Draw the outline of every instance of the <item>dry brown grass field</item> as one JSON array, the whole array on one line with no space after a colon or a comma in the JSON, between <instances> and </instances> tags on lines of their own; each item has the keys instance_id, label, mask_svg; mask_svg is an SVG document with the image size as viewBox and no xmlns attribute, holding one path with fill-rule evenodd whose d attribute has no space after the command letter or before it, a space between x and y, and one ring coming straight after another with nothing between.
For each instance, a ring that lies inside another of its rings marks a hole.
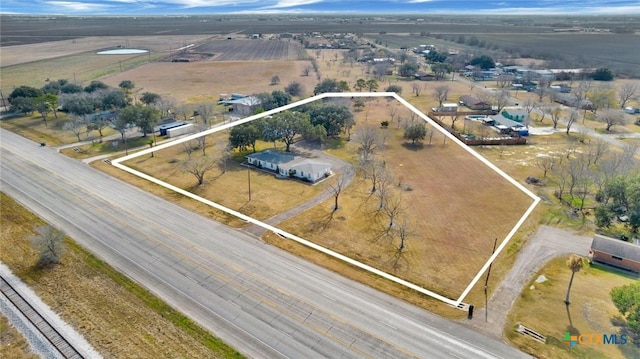
<instances>
[{"instance_id":1,"label":"dry brown grass field","mask_svg":"<svg viewBox=\"0 0 640 359\"><path fill-rule=\"evenodd\" d=\"M68 118L67 114L59 112L57 120L51 113L47 117L47 124L45 125L40 115L36 113L28 116L5 119L0 122L0 126L5 129L12 131L37 142L43 142L50 146L56 146L78 142L77 138L72 132L63 130L62 127ZM108 136L118 132L108 127L103 130L103 135ZM80 137L82 141L87 139L87 133L81 133ZM93 134L97 137L97 134L94 130Z\"/></svg>"},{"instance_id":2,"label":"dry brown grass field","mask_svg":"<svg viewBox=\"0 0 640 359\"><path fill-rule=\"evenodd\" d=\"M116 273L69 240L65 240L67 249L62 258L62 264L49 269L38 270L33 268L37 258L37 252L32 248L28 239L34 235L36 227L44 224L42 220L22 207L3 193L1 193L2 215L2 234L0 240L0 259L4 263L36 292L42 300L78 331L106 358L139 357L225 357L213 351L194 338L193 334L181 329L167 318L172 316L167 305L164 312L154 311L138 296L132 290L113 280L109 273Z\"/></svg>"},{"instance_id":3,"label":"dry brown grass field","mask_svg":"<svg viewBox=\"0 0 640 359\"><path fill-rule=\"evenodd\" d=\"M415 221L415 233L433 233L427 238L416 238L399 263L399 268L393 271L393 244L388 240L373 241L376 230L365 217L370 214L363 209L362 201L366 194L366 184L355 185L346 202L353 202L353 207L342 212L358 213L357 230L347 231L347 235L334 236L340 231L339 227L317 236L320 243L393 272L432 289L457 297L490 254L494 238L502 239L517 220L516 212L523 213L528 203L517 203L525 197L508 184L506 193L502 193L503 180L494 175L484 178L490 170L475 160L475 165L462 161L457 167L451 158L466 157L467 161L471 157L452 144L441 147L442 136L434 136L434 144L417 151L402 146L401 133L393 123L388 131L397 133L393 141L398 148L384 152L394 166L402 164L403 181L415 188L406 194L406 207L413 213L429 213L432 218ZM308 65L308 61L284 62L275 61L249 62L204 61L184 64L164 63L148 64L129 71L105 78L105 82L116 84L125 79L131 79L136 85L152 91L163 88L169 96L190 100L216 97L218 93L270 91L269 81L271 76L278 74L284 84L288 82L286 75L293 81L305 81L308 94L317 81L314 76L300 76L303 67ZM323 78L337 78L353 85L357 79L367 77L363 67L330 61L341 57L340 50L324 50L316 54ZM416 82L424 88L420 96L411 95L413 81L389 77L380 81L380 90L392 83L403 86L403 96L422 111L437 105L431 94L436 83ZM165 169L168 159L175 157L161 154L155 159L147 158L132 166L150 173L172 173L172 183L184 188L191 188L195 180L190 175L178 174L175 163L172 170ZM386 101L370 101L356 120L361 123L367 120L374 124L389 118ZM234 180L228 181L225 188L239 188L239 196L232 208L240 208L246 200L246 174L240 170L234 177L228 173L222 176L211 174L211 184L226 177ZM451 268L460 267L471 253L483 253L474 259L475 270L453 269L454 274L445 279L438 275L438 271L447 271L441 264L450 260ZM326 217L326 204L305 214L300 223L306 223L308 229L294 232L303 236L313 231L309 224ZM463 207L472 209L472 214L462 215L466 211L453 204L443 209L434 208L433 203L446 203L453 193L467 199ZM470 90L466 84L449 81L451 99L456 99ZM214 189L222 186L210 185L208 189L197 188L197 193L209 199L221 198L221 194ZM284 209L275 202L258 212L270 215ZM503 203L493 216L482 215L478 217L496 202ZM239 81L248 72L257 74L251 81ZM339 243L327 243L322 238L346 238ZM410 111L401 109L398 114L407 122ZM173 74L172 80L155 76L160 72ZM341 154L349 160L353 160L353 148ZM511 194L520 197L511 202L499 200ZM354 236L361 239L351 247L347 245ZM437 181L433 175L439 172L447 174ZM446 245L452 238L459 247ZM181 71L159 71L160 67L166 69L173 68ZM228 217L215 214L230 224ZM222 200L232 201L227 193ZM254 207L245 207L253 214ZM427 257L421 254L429 248ZM161 157L165 164L158 166ZM461 223L456 228L450 223ZM453 183L449 177L458 178ZM314 196L307 193L305 199ZM276 70L281 64L282 72ZM208 209L210 214L218 211ZM169 81L172 85L165 87Z\"/></svg>"},{"instance_id":4,"label":"dry brown grass field","mask_svg":"<svg viewBox=\"0 0 640 359\"><path fill-rule=\"evenodd\" d=\"M126 71L108 76L100 79L109 85L116 86L123 80L130 80L134 82L137 88L145 92L154 92L166 97L173 98L180 102L218 101L220 94L242 93L249 94L283 89L289 82L296 81L301 82L306 90L306 95L312 93L316 83L315 76L301 76L303 68L309 65L309 61L286 61L282 60L253 62L235 61L224 62L211 60L187 63L155 62ZM280 85L271 85L271 78L276 75L281 79Z\"/></svg>"},{"instance_id":5,"label":"dry brown grass field","mask_svg":"<svg viewBox=\"0 0 640 359\"><path fill-rule=\"evenodd\" d=\"M369 193L371 183L360 174L340 199L340 208L329 222L332 199L282 224L282 228L456 299L491 253L494 238L501 240L530 203L527 197L450 141L444 143L442 135L434 135L432 145L405 146L401 131L393 122L389 127L385 150L380 156L396 176L406 219L411 225L403 255L396 260L398 237L377 237L385 223L384 215L376 215L375 197ZM88 47L72 54L62 53L51 61L50 70L40 72L41 65L27 64L15 76L5 70L3 47L2 89L9 83L42 86L44 79L68 78L75 73L79 81L97 79L116 87L122 80L132 80L140 92L153 92L184 102L217 101L219 94L268 92L281 89L293 80L303 84L306 96L311 95L318 79L313 71L309 76L300 76L309 61L304 60L236 61L218 61L214 58L190 63L144 62L119 72L117 57L94 58L92 44L79 39L70 43ZM155 175L171 183L254 216L265 219L299 204L325 190L327 184L313 187L295 182L277 180L270 175L252 172L253 201L247 203L247 170L235 164L224 175L214 171L206 175L204 186L195 187L195 177L180 171L177 164L187 156L177 146L130 162L133 167ZM408 301L450 317L463 317L463 313L417 293L278 236L266 234L264 240L344 275ZM564 137L555 135L546 139L536 138L536 147L498 148L475 149L519 181L532 173L539 176L541 171L529 163L538 151L550 151L567 145ZM432 95L433 88L443 83L451 87L448 101L456 102L460 96L478 91L461 82L419 82L389 76L379 80L381 91L390 84L402 85L402 96L425 113L437 104ZM245 223L218 211L97 160L93 166L135 185L221 222L238 227ZM552 206L540 205L493 266L489 292L509 270L522 244ZM321 78L333 78L346 81L352 86L358 78L368 78L363 65L340 64L341 50L321 50L317 57ZM33 139L32 127L37 137L55 144L74 142L71 134L43 129L35 115L28 123L16 122L12 128ZM368 101L364 110L356 114L358 126L368 122L376 126L383 120L391 120L386 100ZM166 51L166 44L184 45L185 37L176 37L168 41L157 37L140 37L139 42L130 38L129 47L146 47L158 52ZM353 144L345 142L328 147L327 153L356 163ZM476 285L465 301L478 305L485 301L481 285ZM81 301L67 301L67 311L101 311ZM135 326L131 326L133 341L150 333ZM412 95L413 83L423 86L421 96ZM123 348L117 353L128 357L138 349ZM113 320L114 332L130 324ZM86 285L83 273L80 291L96 291ZM62 281L72 283L79 277L62 275ZM39 51L43 56L53 50L50 43ZM409 112L401 110L402 124L409 120ZM117 46L122 40L118 39L98 47ZM279 75L280 85L270 85L270 79ZM97 298L88 295L87 300L104 304ZM200 356L192 346L188 356ZM99 334L103 332L92 325L84 324ZM76 69L82 61L87 62L87 68ZM24 76L30 83L18 82L19 76ZM627 126L621 131L634 131L637 127ZM134 312L139 304L132 300L130 304ZM24 245L15 247L22 251L22 259L26 250ZM223 140L210 137L209 144ZM154 352L150 355L165 357L164 353ZM588 125L595 127L603 125L587 121ZM455 124L461 128L463 119ZM519 99L531 94L519 94ZM109 74L100 74L106 68ZM48 278L47 285L54 285Z\"/></svg>"},{"instance_id":6,"label":"dry brown grass field","mask_svg":"<svg viewBox=\"0 0 640 359\"><path fill-rule=\"evenodd\" d=\"M40 357L31 351L29 345L24 335L13 326L4 315L0 315L0 357L4 358L25 359L35 359Z\"/></svg>"},{"instance_id":7,"label":"dry brown grass field","mask_svg":"<svg viewBox=\"0 0 640 359\"><path fill-rule=\"evenodd\" d=\"M217 167L206 174L204 184L199 186L194 176L181 170L181 165L187 160L188 156L181 144L164 150L154 152L154 156L145 156L126 161L126 165L183 189L190 191L200 196L237 211L261 220L266 220L280 213L296 207L326 190L327 183L322 182L312 186L308 184L292 180L278 179L271 173L254 169L249 170L241 165L240 161L228 160L226 172ZM207 140L211 145L206 150L209 155L218 156L219 152L214 143L223 143L227 141L228 132L210 135ZM272 144L261 143L257 149L272 148ZM194 158L203 155L199 150L190 155ZM249 179L251 194L251 200L249 200Z\"/></svg>"},{"instance_id":8,"label":"dry brown grass field","mask_svg":"<svg viewBox=\"0 0 640 359\"><path fill-rule=\"evenodd\" d=\"M435 130L432 144L412 146L403 139L403 127L408 120L406 116L400 129L394 124L387 129L385 149L377 156L394 178L389 185L399 197L401 212L397 217L408 223L407 249L398 256L398 237L384 233L388 220L378 207L379 200L371 193L369 180L357 180L345 193L341 210L332 215L331 200L283 224L285 230L450 297L457 298L491 254L494 238L503 239L528 207L532 200L518 189L460 147ZM301 204L328 189L325 183L314 186L274 178L273 175L252 171L251 181L253 200L248 202L247 171L236 163L224 175L217 170L212 171L204 185L196 187L194 177L181 171L179 166L187 157L182 146L178 145L155 153L154 157L146 156L130 160L126 164L136 169L235 210L263 220ZM388 109L399 105L394 101L379 99L368 102L364 110L356 114L356 133L361 125L379 126L380 121L388 118ZM351 144L326 152L357 164L356 146ZM210 143L227 141L224 133L206 141Z\"/></svg>"}]
</instances>

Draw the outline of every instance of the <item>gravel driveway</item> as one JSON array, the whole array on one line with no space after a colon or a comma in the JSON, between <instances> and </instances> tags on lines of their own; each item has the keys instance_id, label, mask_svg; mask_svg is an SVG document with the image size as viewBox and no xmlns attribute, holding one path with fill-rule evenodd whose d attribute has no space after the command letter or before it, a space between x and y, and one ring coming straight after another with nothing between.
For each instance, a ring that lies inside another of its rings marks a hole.
<instances>
[{"instance_id":1,"label":"gravel driveway","mask_svg":"<svg viewBox=\"0 0 640 359\"><path fill-rule=\"evenodd\" d=\"M479 308L475 312L472 320L462 322L488 335L497 338L502 338L507 315L511 307L523 288L542 267L550 260L556 257L573 253L584 256L588 254L593 237L580 236L566 230L541 225L537 232L530 238L521 250L513 267L494 292L488 303L489 310L487 323L485 320L485 308Z\"/></svg>"}]
</instances>

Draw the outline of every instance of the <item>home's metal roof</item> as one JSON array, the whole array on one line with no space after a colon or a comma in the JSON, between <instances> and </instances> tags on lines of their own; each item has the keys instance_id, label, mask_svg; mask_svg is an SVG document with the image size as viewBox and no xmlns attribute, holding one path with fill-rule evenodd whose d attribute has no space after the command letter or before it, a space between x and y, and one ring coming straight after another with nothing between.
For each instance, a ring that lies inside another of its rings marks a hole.
<instances>
[{"instance_id":1,"label":"home's metal roof","mask_svg":"<svg viewBox=\"0 0 640 359\"><path fill-rule=\"evenodd\" d=\"M593 250L606 253L618 257L640 263L640 246L624 241L600 235L594 235L591 247Z\"/></svg>"},{"instance_id":2,"label":"home's metal roof","mask_svg":"<svg viewBox=\"0 0 640 359\"><path fill-rule=\"evenodd\" d=\"M330 169L330 164L320 161L306 158L301 156L297 156L293 154L276 150L265 150L260 152L250 154L246 156L248 158L278 165L282 169L286 170L293 169L307 173L314 173L325 172Z\"/></svg>"},{"instance_id":3,"label":"home's metal roof","mask_svg":"<svg viewBox=\"0 0 640 359\"><path fill-rule=\"evenodd\" d=\"M281 164L285 164L296 160L296 156L291 153L273 150L266 150L259 152L250 154L245 157L280 165Z\"/></svg>"}]
</instances>

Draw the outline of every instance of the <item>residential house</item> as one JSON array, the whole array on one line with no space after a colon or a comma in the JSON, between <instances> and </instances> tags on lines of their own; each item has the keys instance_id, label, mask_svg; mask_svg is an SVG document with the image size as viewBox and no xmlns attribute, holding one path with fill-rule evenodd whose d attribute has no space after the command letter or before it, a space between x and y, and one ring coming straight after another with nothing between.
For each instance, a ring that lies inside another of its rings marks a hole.
<instances>
[{"instance_id":1,"label":"residential house","mask_svg":"<svg viewBox=\"0 0 640 359\"><path fill-rule=\"evenodd\" d=\"M431 81L436 79L434 74L432 73L428 73L423 71L419 71L414 74L414 78L418 80L425 81Z\"/></svg>"},{"instance_id":2,"label":"residential house","mask_svg":"<svg viewBox=\"0 0 640 359\"><path fill-rule=\"evenodd\" d=\"M640 273L640 246L635 244L613 238L600 235L594 235L589 254L589 259L593 262L598 262L639 273Z\"/></svg>"},{"instance_id":3,"label":"residential house","mask_svg":"<svg viewBox=\"0 0 640 359\"><path fill-rule=\"evenodd\" d=\"M279 177L292 177L313 183L327 177L332 174L330 165L320 160L311 159L296 155L292 153L275 150L265 150L260 152L250 154L246 156L248 163L257 167L273 171Z\"/></svg>"},{"instance_id":4,"label":"residential house","mask_svg":"<svg viewBox=\"0 0 640 359\"><path fill-rule=\"evenodd\" d=\"M501 114L494 115L488 116L484 123L488 124L492 123L495 128L499 130L502 134L506 134L520 136L527 136L529 133L528 129L520 123L505 117Z\"/></svg>"},{"instance_id":5,"label":"residential house","mask_svg":"<svg viewBox=\"0 0 640 359\"><path fill-rule=\"evenodd\" d=\"M461 104L467 107L472 110L491 110L492 108L492 104L488 102L482 101L474 97L466 95L460 97L460 100Z\"/></svg>"},{"instance_id":6,"label":"residential house","mask_svg":"<svg viewBox=\"0 0 640 359\"><path fill-rule=\"evenodd\" d=\"M592 104L590 100L586 99L578 100L576 96L572 94L557 92L553 93L553 99L554 101L563 105L580 109L586 109L588 110L592 108Z\"/></svg>"},{"instance_id":7,"label":"residential house","mask_svg":"<svg viewBox=\"0 0 640 359\"><path fill-rule=\"evenodd\" d=\"M247 96L243 97L226 101L225 100L223 104L232 106L232 110L236 115L243 116L248 116L254 114L255 110L258 109L261 104L260 99L254 96Z\"/></svg>"}]
</instances>

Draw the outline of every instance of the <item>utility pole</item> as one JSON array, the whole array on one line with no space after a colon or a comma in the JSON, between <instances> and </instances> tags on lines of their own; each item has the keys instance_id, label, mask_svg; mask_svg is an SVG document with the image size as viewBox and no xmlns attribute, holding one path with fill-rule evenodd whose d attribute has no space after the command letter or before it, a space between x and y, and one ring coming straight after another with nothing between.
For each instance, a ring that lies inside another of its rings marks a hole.
<instances>
[{"instance_id":1,"label":"utility pole","mask_svg":"<svg viewBox=\"0 0 640 359\"><path fill-rule=\"evenodd\" d=\"M490 263L490 264L487 271L487 275L485 281L484 289L485 299L485 322L489 321L488 320L488 284L492 263ZM492 256L495 252L495 251L497 243L497 238L495 238L492 252Z\"/></svg>"},{"instance_id":2,"label":"utility pole","mask_svg":"<svg viewBox=\"0 0 640 359\"><path fill-rule=\"evenodd\" d=\"M250 202L251 200L251 182L250 169L251 168L247 167L248 181L248 196Z\"/></svg>"}]
</instances>

